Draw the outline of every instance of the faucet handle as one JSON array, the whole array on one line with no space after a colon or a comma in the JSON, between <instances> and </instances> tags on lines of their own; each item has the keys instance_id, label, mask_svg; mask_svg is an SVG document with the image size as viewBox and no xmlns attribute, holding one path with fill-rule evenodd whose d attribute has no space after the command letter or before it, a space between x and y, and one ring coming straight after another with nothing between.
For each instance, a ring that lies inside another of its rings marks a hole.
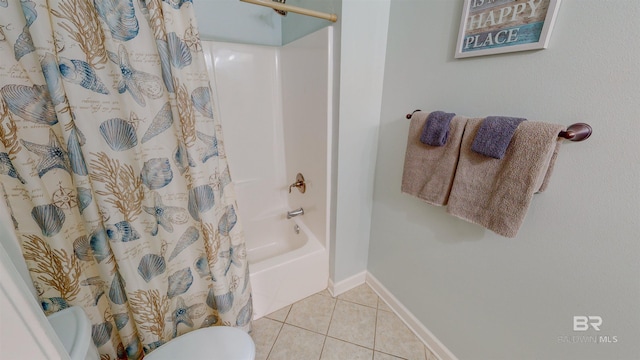
<instances>
[{"instance_id":1,"label":"faucet handle","mask_svg":"<svg viewBox=\"0 0 640 360\"><path fill-rule=\"evenodd\" d=\"M306 185L305 180L302 174L298 173L296 177L296 182L295 182L289 186L289 193L291 193L293 187L296 187L300 192L304 194L306 191Z\"/></svg>"}]
</instances>

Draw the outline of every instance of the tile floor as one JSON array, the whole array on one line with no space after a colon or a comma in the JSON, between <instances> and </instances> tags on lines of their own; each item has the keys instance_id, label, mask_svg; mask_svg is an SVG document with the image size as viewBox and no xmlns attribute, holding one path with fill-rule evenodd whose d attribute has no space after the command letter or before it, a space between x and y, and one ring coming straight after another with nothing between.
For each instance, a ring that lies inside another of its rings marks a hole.
<instances>
[{"instance_id":1,"label":"tile floor","mask_svg":"<svg viewBox=\"0 0 640 360\"><path fill-rule=\"evenodd\" d=\"M437 359L376 294L368 285L363 284L335 298L326 290L320 292L253 322L252 336L256 345L256 360L395 360L399 359L414 360L433 360Z\"/></svg>"}]
</instances>

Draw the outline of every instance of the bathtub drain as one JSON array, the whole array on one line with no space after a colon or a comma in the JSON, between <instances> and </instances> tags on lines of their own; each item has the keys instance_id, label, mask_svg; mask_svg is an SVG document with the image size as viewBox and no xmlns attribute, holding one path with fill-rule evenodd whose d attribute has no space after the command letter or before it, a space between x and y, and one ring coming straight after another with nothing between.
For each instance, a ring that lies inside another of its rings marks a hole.
<instances>
[{"instance_id":1,"label":"bathtub drain","mask_svg":"<svg viewBox=\"0 0 640 360\"><path fill-rule=\"evenodd\" d=\"M293 227L295 233L298 234L300 233L300 229L299 225L295 224L297 225L294 225L294 229Z\"/></svg>"}]
</instances>

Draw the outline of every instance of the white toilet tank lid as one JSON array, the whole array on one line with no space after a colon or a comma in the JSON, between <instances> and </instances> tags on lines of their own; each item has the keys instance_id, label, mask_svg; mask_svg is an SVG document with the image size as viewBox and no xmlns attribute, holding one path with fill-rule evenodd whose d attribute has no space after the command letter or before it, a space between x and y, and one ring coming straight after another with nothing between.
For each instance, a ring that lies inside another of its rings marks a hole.
<instances>
[{"instance_id":1,"label":"white toilet tank lid","mask_svg":"<svg viewBox=\"0 0 640 360\"><path fill-rule=\"evenodd\" d=\"M178 337L161 346L145 356L145 360L185 359L232 360L255 360L255 345L252 339L246 332L232 327L222 326L214 326L196 330Z\"/></svg>"},{"instance_id":2,"label":"white toilet tank lid","mask_svg":"<svg viewBox=\"0 0 640 360\"><path fill-rule=\"evenodd\" d=\"M82 308L78 306L73 306L55 313L47 317L52 326L72 360L84 360L89 350L91 342L91 324L87 316Z\"/></svg>"}]
</instances>

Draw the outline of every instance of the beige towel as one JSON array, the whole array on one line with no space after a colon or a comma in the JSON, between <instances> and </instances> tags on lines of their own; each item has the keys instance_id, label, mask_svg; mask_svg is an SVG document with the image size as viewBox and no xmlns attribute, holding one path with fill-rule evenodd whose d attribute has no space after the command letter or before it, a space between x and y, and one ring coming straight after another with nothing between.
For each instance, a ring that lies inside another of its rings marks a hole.
<instances>
[{"instance_id":1,"label":"beige towel","mask_svg":"<svg viewBox=\"0 0 640 360\"><path fill-rule=\"evenodd\" d=\"M522 122L517 129L507 150L505 156L501 159L490 158L472 151L471 146L482 119L470 119L467 123L462 142L459 163L449 200L447 212L458 217L483 226L505 237L515 237L523 221L534 193L546 189L560 145L558 134L564 127L560 125L531 121Z\"/></svg>"},{"instance_id":2,"label":"beige towel","mask_svg":"<svg viewBox=\"0 0 640 360\"><path fill-rule=\"evenodd\" d=\"M420 136L429 112L415 112L412 117L408 138L402 182L402 192L419 198L433 205L446 205L453 181L459 155L462 136L467 118L458 115L451 120L448 138L444 146L436 147L427 145L420 142Z\"/></svg>"}]
</instances>

